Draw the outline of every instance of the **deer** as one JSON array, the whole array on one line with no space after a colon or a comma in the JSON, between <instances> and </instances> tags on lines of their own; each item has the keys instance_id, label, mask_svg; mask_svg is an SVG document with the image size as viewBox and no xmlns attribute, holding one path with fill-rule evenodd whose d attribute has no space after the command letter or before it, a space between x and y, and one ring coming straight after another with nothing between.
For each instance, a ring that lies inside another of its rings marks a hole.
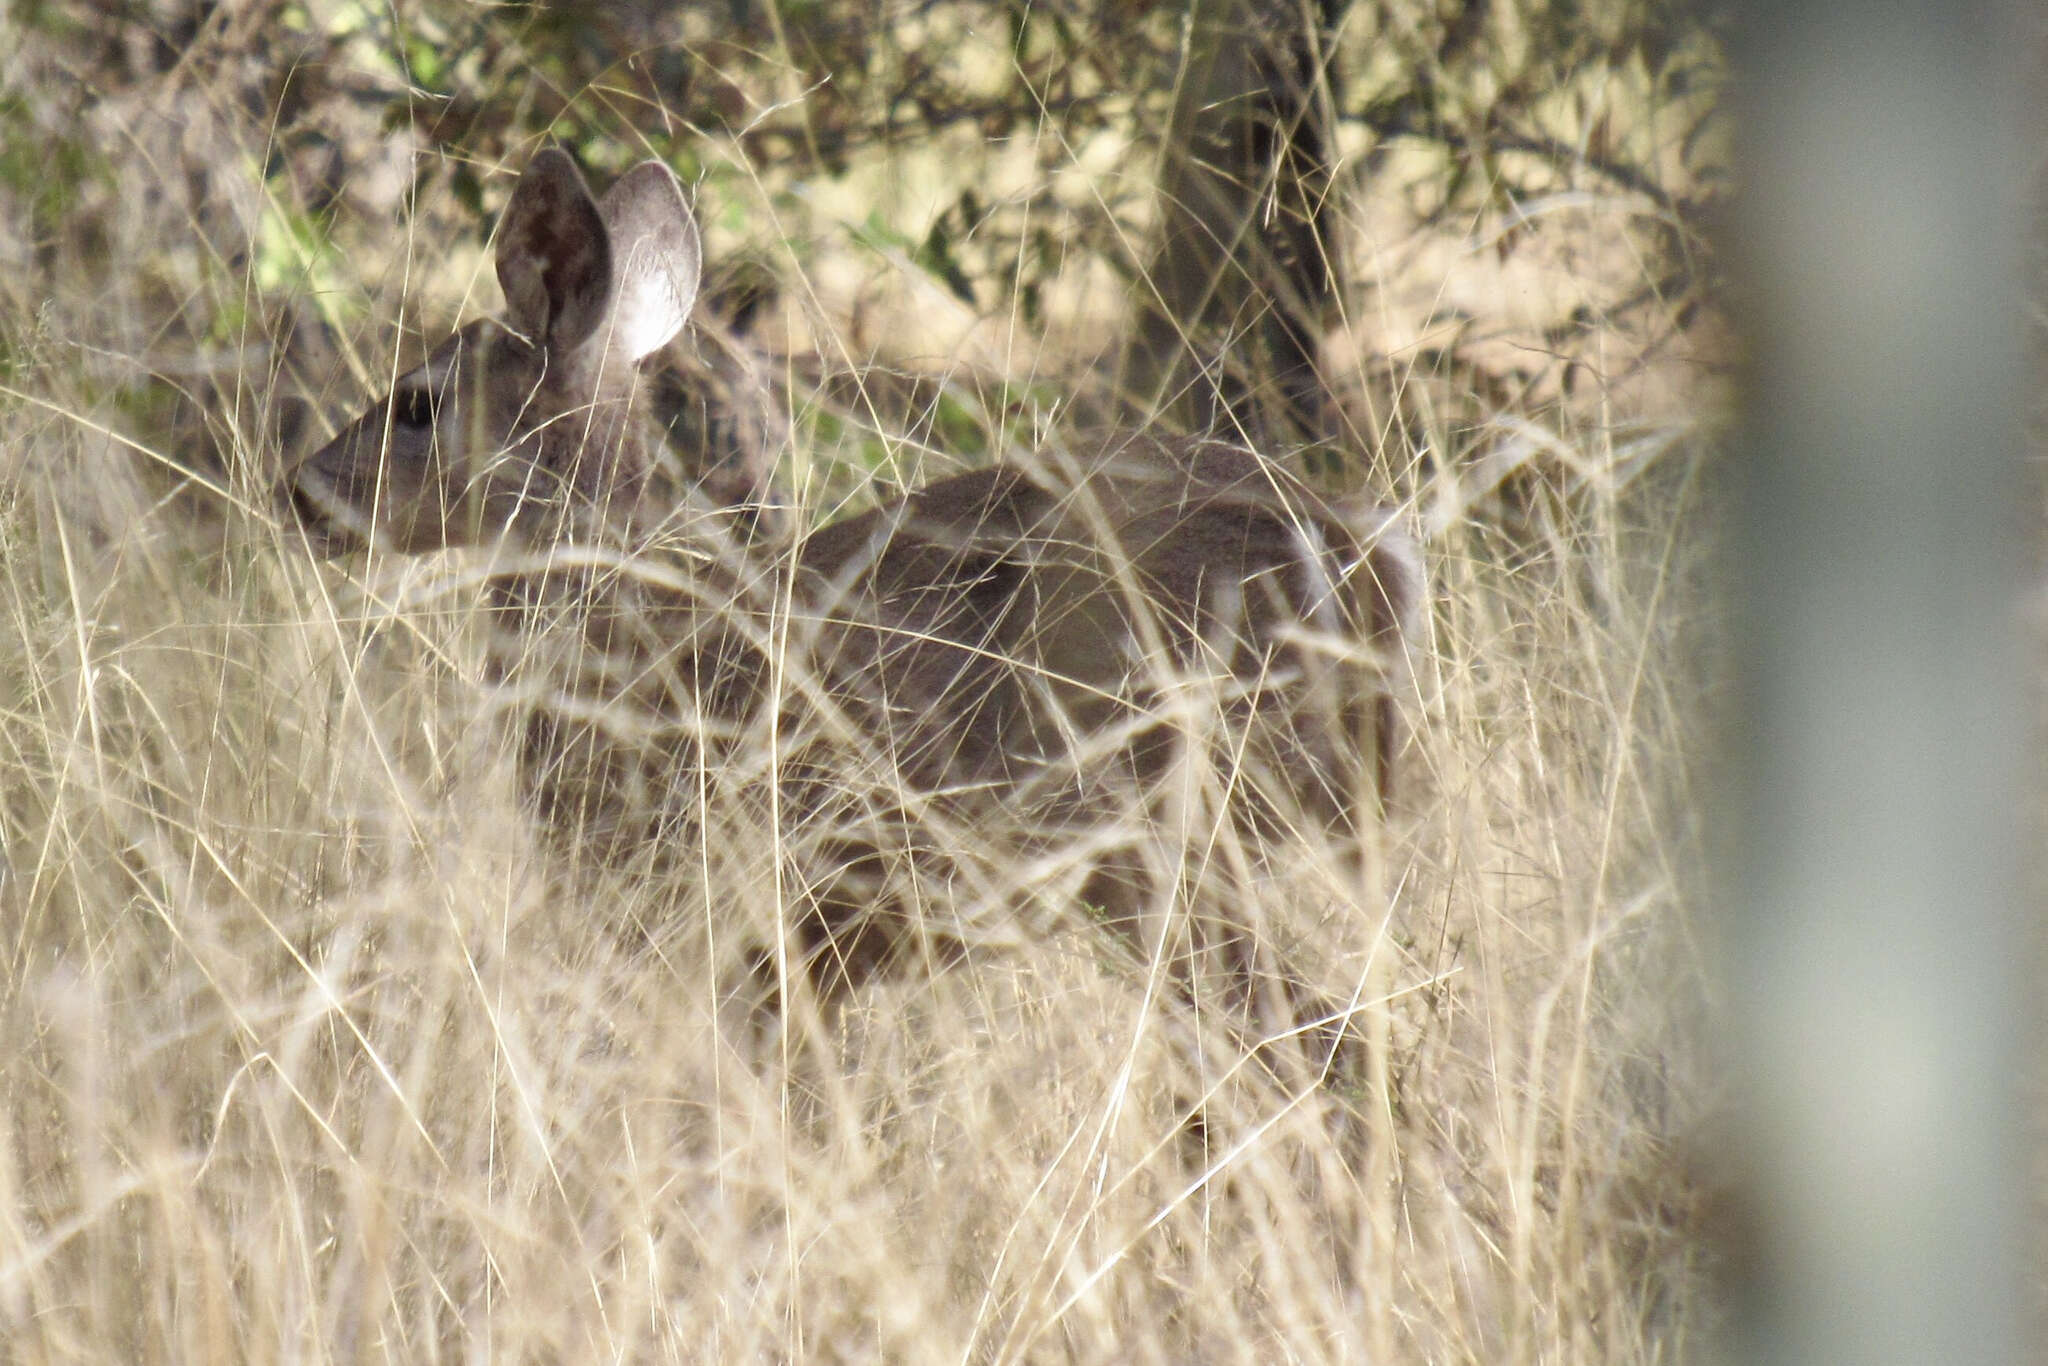
<instances>
[{"instance_id":1,"label":"deer","mask_svg":"<svg viewBox=\"0 0 2048 1366\"><path fill-rule=\"evenodd\" d=\"M909 910L904 869L937 856L934 829L967 830L997 856L1065 869L1042 899L1081 907L1159 953L1160 914L1187 873L1141 838L1181 791L1190 755L1216 755L1233 822L1254 836L1303 819L1350 839L1390 795L1397 744L1395 701L1424 581L1419 553L1394 512L1364 498L1327 498L1264 454L1225 442L1132 431L1084 434L932 482L775 546L750 541L663 476L659 433L641 407L639 368L689 321L703 265L700 238L677 177L658 160L639 163L596 199L566 151L539 150L520 176L496 229L495 264L505 312L461 327L354 422L285 471L278 496L312 552L409 554L466 546L490 557L491 675L522 698L521 785L541 829L609 858L676 835L677 825L648 822L642 793L687 791L766 729L787 739L757 777L802 853L786 948L822 996L856 985L923 947L945 959L963 937ZM1254 989L1256 936L1226 915L1205 934L1247 996Z\"/></svg>"}]
</instances>

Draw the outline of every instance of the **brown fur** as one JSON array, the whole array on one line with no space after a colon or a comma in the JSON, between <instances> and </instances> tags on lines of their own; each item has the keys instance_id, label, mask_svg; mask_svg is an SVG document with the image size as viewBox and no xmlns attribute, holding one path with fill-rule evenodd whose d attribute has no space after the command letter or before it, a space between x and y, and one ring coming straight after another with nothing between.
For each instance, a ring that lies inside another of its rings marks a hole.
<instances>
[{"instance_id":1,"label":"brown fur","mask_svg":"<svg viewBox=\"0 0 2048 1366\"><path fill-rule=\"evenodd\" d=\"M775 551L745 544L714 515L679 513L653 477L652 433L635 412L635 366L687 317L699 270L697 236L672 175L648 162L595 202L563 153L544 151L526 171L499 228L498 259L508 322L471 324L286 480L286 497L318 550L369 542L399 553L467 543L496 548L501 678L519 681L528 700L522 767L539 813L554 831L609 858L643 846L696 765L718 766L732 739L773 719L788 741L776 784L805 884L797 937L823 987L859 978L905 950L914 924L902 870L940 856L934 822L984 833L991 859L1054 851L1134 812L1149 819L1177 757L1213 745L1232 779L1240 826L1257 834L1304 814L1337 831L1373 815L1392 778L1392 686L1421 583L1415 549L1384 509L1326 499L1257 453L1214 442L1104 435L939 481ZM1125 839L1095 852L1078 896L1140 937L1158 869ZM1242 926L1225 926L1220 938L1242 958Z\"/></svg>"}]
</instances>

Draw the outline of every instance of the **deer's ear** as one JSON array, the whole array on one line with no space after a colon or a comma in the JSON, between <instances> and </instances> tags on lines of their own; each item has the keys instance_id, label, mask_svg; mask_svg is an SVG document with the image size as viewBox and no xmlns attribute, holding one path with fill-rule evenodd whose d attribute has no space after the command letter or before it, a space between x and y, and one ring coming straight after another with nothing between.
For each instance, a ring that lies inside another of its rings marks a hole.
<instances>
[{"instance_id":1,"label":"deer's ear","mask_svg":"<svg viewBox=\"0 0 2048 1366\"><path fill-rule=\"evenodd\" d=\"M617 283L610 345L636 363L674 338L688 317L697 294L701 271L700 238L675 174L664 164L649 159L624 174L604 196L601 209L608 231Z\"/></svg>"},{"instance_id":2,"label":"deer's ear","mask_svg":"<svg viewBox=\"0 0 2048 1366\"><path fill-rule=\"evenodd\" d=\"M551 146L536 155L525 170L500 221L497 239L497 271L511 324L526 336L562 349L576 346L591 337L605 317L613 296L612 252L604 220L568 154Z\"/></svg>"}]
</instances>

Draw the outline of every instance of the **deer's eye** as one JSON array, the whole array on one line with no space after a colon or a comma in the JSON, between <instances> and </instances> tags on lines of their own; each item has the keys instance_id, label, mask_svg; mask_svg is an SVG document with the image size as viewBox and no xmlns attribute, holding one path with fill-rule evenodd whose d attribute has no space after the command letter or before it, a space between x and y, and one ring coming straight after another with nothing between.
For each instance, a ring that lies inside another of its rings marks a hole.
<instances>
[{"instance_id":1,"label":"deer's eye","mask_svg":"<svg viewBox=\"0 0 2048 1366\"><path fill-rule=\"evenodd\" d=\"M393 420L396 425L415 430L431 430L437 422L438 397L428 385L406 386L394 393L392 400Z\"/></svg>"}]
</instances>

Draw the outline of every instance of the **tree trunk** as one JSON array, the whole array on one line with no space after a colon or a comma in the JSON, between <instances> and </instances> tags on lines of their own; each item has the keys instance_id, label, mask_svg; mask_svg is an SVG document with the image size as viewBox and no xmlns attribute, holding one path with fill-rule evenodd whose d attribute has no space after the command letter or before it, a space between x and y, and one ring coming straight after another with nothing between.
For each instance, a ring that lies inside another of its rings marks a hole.
<instances>
[{"instance_id":1,"label":"tree trunk","mask_svg":"<svg viewBox=\"0 0 2048 1366\"><path fill-rule=\"evenodd\" d=\"M1156 255L1139 283L1138 318L1123 360L1121 392L1135 411L1179 427L1265 445L1325 442L1332 431L1317 344L1341 280L1322 214L1330 186L1333 115L1328 38L1347 0L1302 1L1276 9L1246 0L1192 0L1187 45L1159 173L1160 231Z\"/></svg>"}]
</instances>

